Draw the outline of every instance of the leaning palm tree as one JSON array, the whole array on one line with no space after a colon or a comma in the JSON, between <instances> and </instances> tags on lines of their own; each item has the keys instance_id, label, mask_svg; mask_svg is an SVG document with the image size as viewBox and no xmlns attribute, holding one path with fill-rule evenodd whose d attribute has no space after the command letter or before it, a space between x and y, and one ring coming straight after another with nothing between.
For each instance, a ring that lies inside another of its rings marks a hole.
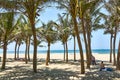
<instances>
[{"instance_id":1,"label":"leaning palm tree","mask_svg":"<svg viewBox=\"0 0 120 80\"><path fill-rule=\"evenodd\" d=\"M91 24L92 20L94 20L93 16L94 18L96 14L97 15L99 11L100 10L99 5L101 2L101 0L96 0L98 1L94 0L88 0L90 1L86 0L81 0L79 1L78 2L78 16L80 20L83 33L84 43L85 43L86 55L87 64L87 68L91 68L90 67L91 58L90 60L91 56L91 37L92 25Z\"/></svg>"},{"instance_id":2,"label":"leaning palm tree","mask_svg":"<svg viewBox=\"0 0 120 80\"><path fill-rule=\"evenodd\" d=\"M78 27L77 18L76 20L77 16L77 12L78 8L77 10L78 6L78 0L64 0L60 1L56 1L60 6L57 8L64 9L69 13L70 13L71 16L74 24L74 29L77 37L78 45L80 53L81 61L81 73L84 74L85 73L84 62L84 58L83 54L82 43L81 43L79 34Z\"/></svg>"},{"instance_id":3,"label":"leaning palm tree","mask_svg":"<svg viewBox=\"0 0 120 80\"><path fill-rule=\"evenodd\" d=\"M84 74L85 73L84 62L83 52L82 45L80 39L78 28L77 23L76 16L77 18L77 10L78 4L78 0L73 0L75 1L71 0L70 0L69 7L70 5L70 10L69 11L72 17L74 23L74 27L76 34L79 48L80 52L81 62L81 74Z\"/></svg>"}]
</instances>

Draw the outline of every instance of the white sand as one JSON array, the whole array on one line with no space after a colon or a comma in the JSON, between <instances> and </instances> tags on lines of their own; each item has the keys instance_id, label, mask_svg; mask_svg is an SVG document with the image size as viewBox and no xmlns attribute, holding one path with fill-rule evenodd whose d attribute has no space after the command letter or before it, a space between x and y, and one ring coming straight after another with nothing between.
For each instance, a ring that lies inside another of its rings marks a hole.
<instances>
[{"instance_id":1,"label":"white sand","mask_svg":"<svg viewBox=\"0 0 120 80\"><path fill-rule=\"evenodd\" d=\"M109 54L100 54L94 53L93 56L98 60L105 61L109 61ZM63 54L57 53L59 54L50 54L50 58L53 59L63 59ZM37 54L37 58L46 58L46 54L42 53L41 54ZM7 54L7 58L14 58L14 54ZM69 54L68 56L70 60L74 58L74 55L73 54ZM77 52L76 57L76 59L79 60L80 58L80 56ZM24 58L25 54L21 54L20 53L19 58ZM33 58L33 54L30 54L30 57ZM86 54L84 54L84 59L86 59ZM1 57L4 55L0 54Z\"/></svg>"},{"instance_id":2,"label":"white sand","mask_svg":"<svg viewBox=\"0 0 120 80\"><path fill-rule=\"evenodd\" d=\"M100 65L92 66L91 65L91 70L87 69L85 70L86 72L86 74L80 74L80 62L78 61L76 62L70 61L74 59L73 54L69 54L69 62L67 63L66 64L63 60L63 54L53 54L49 55L52 57L50 57L51 59L51 63L49 63L49 66L46 66L45 64L46 54L39 54L37 55L38 61L37 66L38 72L37 74L33 74L32 62L28 62L28 64L24 64L26 63L23 61L18 61L6 62L6 70L4 71L0 71L0 80L3 80L7 78L4 78L8 76L9 80L12 79L18 79L22 80L21 77L25 79L23 80L82 80L80 79L85 80L99 80L103 79L104 80L109 80L107 79L112 78L112 80L119 80L120 78L120 77L116 77L119 76L120 76L120 73L118 72L117 71L117 76L116 74L112 72L113 73L104 73L98 72L98 66ZM106 66L109 67L115 68L116 67L111 65L113 64L109 63L108 64L109 58L109 54L93 54L94 57L95 55L96 60L99 61L105 61ZM10 58L14 58L14 54L7 54L7 59ZM76 56L77 61L78 60L80 60L80 56L78 53ZM25 55L24 54L20 54L20 58L24 58ZM33 56L31 53L30 57L32 58ZM86 57L85 53L84 55L84 59ZM43 60L42 62L38 60ZM104 74L109 74L107 75L102 75ZM1 65L3 63L1 62L0 62ZM2 56L1 53L0 56ZM100 77L95 77L98 76ZM26 77L27 76L29 77ZM102 77L104 78L101 78Z\"/></svg>"}]
</instances>

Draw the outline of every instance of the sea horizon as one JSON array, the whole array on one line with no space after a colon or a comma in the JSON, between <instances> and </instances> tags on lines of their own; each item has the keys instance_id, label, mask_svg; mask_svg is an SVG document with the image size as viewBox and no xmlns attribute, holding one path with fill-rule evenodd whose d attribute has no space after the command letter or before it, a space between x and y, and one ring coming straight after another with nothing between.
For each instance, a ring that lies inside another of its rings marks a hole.
<instances>
[{"instance_id":1,"label":"sea horizon","mask_svg":"<svg viewBox=\"0 0 120 80\"><path fill-rule=\"evenodd\" d=\"M92 49L92 53L99 54L109 54L110 53L110 49ZM50 50L50 53L53 54L59 54L57 53L62 54L64 53L64 50ZM46 54L47 52L47 50L38 50L37 53L40 54ZM14 51L11 50L10 52L10 50L6 52L9 54L14 54ZM74 53L74 50L68 50L68 54L69 52L70 54ZM20 54L24 54L26 52L24 51L19 51ZM33 52L33 50L31 50L30 53L31 55ZM76 50L76 53L79 53L79 50ZM4 52L1 50L0 53L1 54ZM118 50L116 48L116 54ZM86 53L84 49L83 52L84 53Z\"/></svg>"}]
</instances>

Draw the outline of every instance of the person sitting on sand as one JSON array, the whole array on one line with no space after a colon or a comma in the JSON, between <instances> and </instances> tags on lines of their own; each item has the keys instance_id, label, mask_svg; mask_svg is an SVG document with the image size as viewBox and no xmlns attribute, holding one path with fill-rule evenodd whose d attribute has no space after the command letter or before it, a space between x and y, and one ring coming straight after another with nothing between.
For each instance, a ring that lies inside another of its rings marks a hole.
<instances>
[{"instance_id":1,"label":"person sitting on sand","mask_svg":"<svg viewBox=\"0 0 120 80\"><path fill-rule=\"evenodd\" d=\"M102 60L100 66L100 71L113 71L113 69L111 68L106 68Z\"/></svg>"},{"instance_id":2,"label":"person sitting on sand","mask_svg":"<svg viewBox=\"0 0 120 80\"><path fill-rule=\"evenodd\" d=\"M103 61L101 61L100 67L100 71L104 70L105 68Z\"/></svg>"},{"instance_id":3,"label":"person sitting on sand","mask_svg":"<svg viewBox=\"0 0 120 80\"><path fill-rule=\"evenodd\" d=\"M91 63L92 65L96 65L95 57L92 55L91 56Z\"/></svg>"}]
</instances>

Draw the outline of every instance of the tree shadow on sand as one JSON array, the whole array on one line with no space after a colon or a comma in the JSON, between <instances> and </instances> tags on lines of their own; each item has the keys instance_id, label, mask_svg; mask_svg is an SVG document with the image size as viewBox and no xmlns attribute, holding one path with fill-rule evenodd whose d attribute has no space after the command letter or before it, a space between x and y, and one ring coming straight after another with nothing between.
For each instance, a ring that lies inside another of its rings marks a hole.
<instances>
[{"instance_id":1,"label":"tree shadow on sand","mask_svg":"<svg viewBox=\"0 0 120 80\"><path fill-rule=\"evenodd\" d=\"M94 72L90 72L86 73L84 77L83 76L81 80L120 80L120 73L119 73L115 71L96 71Z\"/></svg>"},{"instance_id":2,"label":"tree shadow on sand","mask_svg":"<svg viewBox=\"0 0 120 80\"><path fill-rule=\"evenodd\" d=\"M39 68L37 73L34 73L32 69L28 68L30 69L24 68L24 66L20 67L22 66L15 66L13 71L11 71L7 73L4 75L0 76L0 80L72 80L77 79L80 77L78 75L81 73L69 71L62 69L51 69L47 67L40 69Z\"/></svg>"},{"instance_id":3,"label":"tree shadow on sand","mask_svg":"<svg viewBox=\"0 0 120 80\"><path fill-rule=\"evenodd\" d=\"M19 65L12 67L6 67L6 69L4 70L0 70L1 73L6 73L4 74L0 74L0 80L120 80L120 73L116 71L98 71L99 68L97 67L100 65L96 65L91 68L91 70L86 73L85 76L80 74L80 71L79 70L77 71L70 71L70 68L72 67L68 67L63 69L59 69L56 67L51 69L50 67L43 66L38 68L38 72L36 73L33 72L33 69L32 69L30 64L32 64L32 62L30 62L29 65ZM59 65L64 66L64 64L68 64L70 66L75 65L79 66L77 65L80 65L80 62L78 61L74 62L72 61L68 61L70 62L66 63L60 60L54 60L49 63L53 65L57 64L61 64ZM40 61L39 63L38 61L38 66L44 63L44 61ZM80 68L78 67L73 67L71 68L75 68L79 69ZM112 64L107 64L105 65L109 66ZM105 63L107 63L106 61Z\"/></svg>"}]
</instances>

